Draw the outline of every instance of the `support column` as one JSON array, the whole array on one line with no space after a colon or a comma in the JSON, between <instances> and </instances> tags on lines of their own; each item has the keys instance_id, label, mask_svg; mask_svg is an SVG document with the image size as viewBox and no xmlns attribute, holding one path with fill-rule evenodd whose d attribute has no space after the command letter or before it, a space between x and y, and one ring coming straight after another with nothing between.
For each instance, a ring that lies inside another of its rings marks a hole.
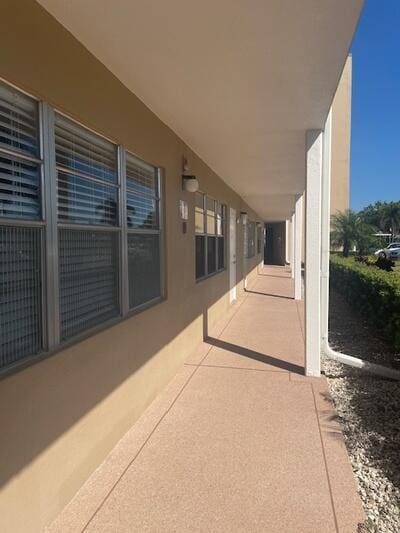
<instances>
[{"instance_id":1,"label":"support column","mask_svg":"<svg viewBox=\"0 0 400 533\"><path fill-rule=\"evenodd\" d=\"M331 142L332 120L332 111L330 111L325 125L323 149L323 170L321 192L322 196L321 205L322 212L321 217L321 339L323 347L328 345L328 330L329 308L329 269L330 247L330 215L331 193Z\"/></svg>"},{"instance_id":2,"label":"support column","mask_svg":"<svg viewBox=\"0 0 400 533\"><path fill-rule=\"evenodd\" d=\"M301 300L302 296L302 277L301 273L302 245L302 232L303 212L302 214L303 206L303 196L301 195L297 197L295 207L295 218L294 241L294 286L295 300Z\"/></svg>"},{"instance_id":3,"label":"support column","mask_svg":"<svg viewBox=\"0 0 400 533\"><path fill-rule=\"evenodd\" d=\"M290 237L291 235L290 256L291 277L293 280L294 278L294 266L295 246L295 214L293 213L291 220Z\"/></svg>"},{"instance_id":4,"label":"support column","mask_svg":"<svg viewBox=\"0 0 400 533\"><path fill-rule=\"evenodd\" d=\"M289 228L290 230L289 220L285 220L285 263L290 265L291 264L290 253L290 235Z\"/></svg>"},{"instance_id":5,"label":"support column","mask_svg":"<svg viewBox=\"0 0 400 533\"><path fill-rule=\"evenodd\" d=\"M321 286L320 273L321 249L321 198L323 135L322 130L309 130L306 135L306 246L305 269L305 365L306 376L320 376L321 325Z\"/></svg>"}]
</instances>

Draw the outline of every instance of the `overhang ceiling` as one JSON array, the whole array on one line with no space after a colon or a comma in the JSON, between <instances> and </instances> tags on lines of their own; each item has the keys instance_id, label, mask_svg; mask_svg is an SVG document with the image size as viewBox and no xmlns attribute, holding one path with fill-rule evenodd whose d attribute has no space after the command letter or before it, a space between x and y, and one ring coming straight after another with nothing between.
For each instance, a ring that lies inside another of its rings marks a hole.
<instances>
[{"instance_id":1,"label":"overhang ceiling","mask_svg":"<svg viewBox=\"0 0 400 533\"><path fill-rule=\"evenodd\" d=\"M279 220L290 216L294 203L294 196L305 189L305 130L323 127L349 48L364 0L67 0L38 0L41 4L164 122L169 126L265 220Z\"/></svg>"}]
</instances>

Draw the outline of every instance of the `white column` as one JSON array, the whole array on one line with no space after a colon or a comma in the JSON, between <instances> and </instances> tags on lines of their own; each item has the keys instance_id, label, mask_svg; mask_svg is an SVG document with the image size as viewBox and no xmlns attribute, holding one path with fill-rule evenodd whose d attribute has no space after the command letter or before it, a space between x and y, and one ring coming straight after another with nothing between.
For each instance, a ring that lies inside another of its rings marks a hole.
<instances>
[{"instance_id":1,"label":"white column","mask_svg":"<svg viewBox=\"0 0 400 533\"><path fill-rule=\"evenodd\" d=\"M321 249L321 196L322 166L323 134L321 130L309 130L306 135L306 245L305 268L305 365L306 376L320 376L321 325L321 288L320 271Z\"/></svg>"},{"instance_id":2,"label":"white column","mask_svg":"<svg viewBox=\"0 0 400 533\"><path fill-rule=\"evenodd\" d=\"M303 215L302 211L303 207L303 196L301 195L297 197L295 207L295 214L294 245L294 284L295 300L301 300L302 296L302 278L301 274L302 244L302 229Z\"/></svg>"},{"instance_id":3,"label":"white column","mask_svg":"<svg viewBox=\"0 0 400 533\"><path fill-rule=\"evenodd\" d=\"M294 264L295 244L295 215L294 212L291 218L291 229L290 234L291 238L290 255L290 256L291 278L294 279Z\"/></svg>"},{"instance_id":4,"label":"white column","mask_svg":"<svg viewBox=\"0 0 400 533\"><path fill-rule=\"evenodd\" d=\"M285 223L285 262L290 265L290 235L289 230L290 226L289 224L289 220L286 220Z\"/></svg>"},{"instance_id":5,"label":"white column","mask_svg":"<svg viewBox=\"0 0 400 533\"><path fill-rule=\"evenodd\" d=\"M321 192L322 196L321 205L322 212L321 217L321 334L322 346L327 346L328 342L329 295L329 267L330 245L330 214L331 192L331 142L332 120L332 112L330 111L325 125L323 149L323 166L322 185Z\"/></svg>"}]
</instances>

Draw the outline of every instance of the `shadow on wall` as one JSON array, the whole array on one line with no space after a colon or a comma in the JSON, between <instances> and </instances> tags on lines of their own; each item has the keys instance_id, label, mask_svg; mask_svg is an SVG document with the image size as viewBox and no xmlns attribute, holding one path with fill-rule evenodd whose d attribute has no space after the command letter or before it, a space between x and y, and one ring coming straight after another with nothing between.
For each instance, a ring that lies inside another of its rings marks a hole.
<instances>
[{"instance_id":1,"label":"shadow on wall","mask_svg":"<svg viewBox=\"0 0 400 533\"><path fill-rule=\"evenodd\" d=\"M181 294L167 300L131 318L126 320L2 380L0 384L0 403L2 407L0 418L2 433L0 448L2 463L0 474L0 486L4 485L55 441L136 373L181 333L200 317L203 316L203 335L208 336L208 311L216 302L229 293L229 270L224 271L193 286L193 295L190 299L183 299ZM159 392L160 381L153 383L146 383L142 405L126 405L126 414L110 423L110 435L114 430L114 436L127 430ZM201 340L200 335L193 342L192 351ZM243 277L238 273L238 284L243 282ZM256 269L254 264L248 273ZM175 316L171 320L171 309Z\"/></svg>"}]
</instances>

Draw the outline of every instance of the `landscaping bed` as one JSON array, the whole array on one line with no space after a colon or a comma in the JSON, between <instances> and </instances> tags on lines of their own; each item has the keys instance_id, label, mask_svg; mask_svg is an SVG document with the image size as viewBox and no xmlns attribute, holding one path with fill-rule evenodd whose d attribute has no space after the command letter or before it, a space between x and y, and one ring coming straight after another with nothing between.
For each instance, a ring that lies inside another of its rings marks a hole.
<instances>
[{"instance_id":1,"label":"landscaping bed","mask_svg":"<svg viewBox=\"0 0 400 533\"><path fill-rule=\"evenodd\" d=\"M324 359L323 366L343 431L347 448L367 518L364 530L371 533L398 533L400 529L400 383L376 377L328 359ZM366 322L357 315L354 310L337 291L332 290L330 300L330 322L329 333L330 343L335 349L358 356L364 359L384 364L393 360L393 348L373 332Z\"/></svg>"},{"instance_id":2,"label":"landscaping bed","mask_svg":"<svg viewBox=\"0 0 400 533\"><path fill-rule=\"evenodd\" d=\"M330 273L331 287L341 294L357 313L361 315L378 336L386 339L393 349L393 354L400 353L400 273L397 268L392 272L387 272L374 266L369 266L365 263L357 262L353 256L345 258L332 253L330 265ZM398 362L396 357L391 363L395 366Z\"/></svg>"}]
</instances>

